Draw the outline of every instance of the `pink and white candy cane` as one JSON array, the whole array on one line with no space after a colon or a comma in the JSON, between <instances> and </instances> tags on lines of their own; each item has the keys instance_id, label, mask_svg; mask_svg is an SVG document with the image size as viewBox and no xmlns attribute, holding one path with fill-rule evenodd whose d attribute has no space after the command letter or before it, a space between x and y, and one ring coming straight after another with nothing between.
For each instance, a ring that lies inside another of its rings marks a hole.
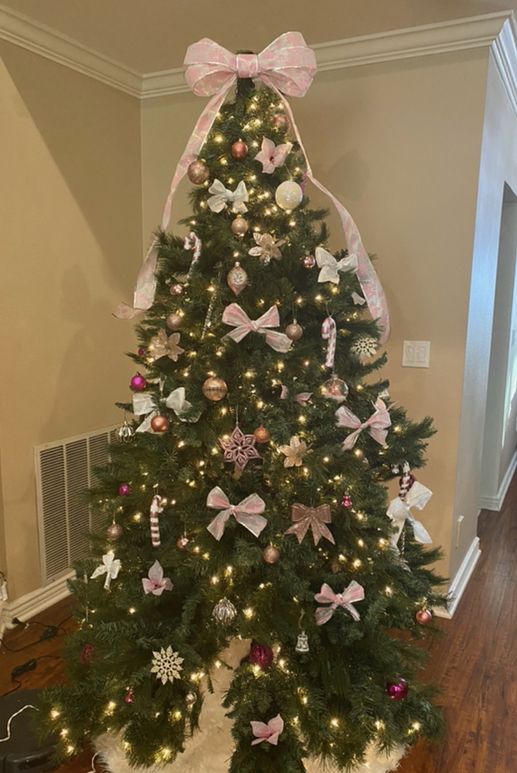
<instances>
[{"instance_id":1,"label":"pink and white candy cane","mask_svg":"<svg viewBox=\"0 0 517 773\"><path fill-rule=\"evenodd\" d=\"M315 178L290 106L285 95L303 97L311 84L317 69L314 51L308 47L300 32L288 32L279 36L259 54L233 54L210 39L204 38L188 47L184 63L186 82L196 95L211 97L197 122L174 173L162 217L161 228L166 231L170 222L174 195L192 160L196 158L204 144L218 112L228 92L238 78L259 79L277 93L288 115L297 140L305 157L308 179L330 199L337 211L341 221L349 253L357 256L357 275L372 316L377 319L381 328L381 344L389 337L389 313L384 292L361 239L358 229L350 214L331 192ZM120 318L131 318L153 306L156 287L157 240L155 238L147 253L136 283L133 308L122 303L114 314Z\"/></svg>"},{"instance_id":2,"label":"pink and white candy cane","mask_svg":"<svg viewBox=\"0 0 517 773\"><path fill-rule=\"evenodd\" d=\"M399 497L401 500L405 500L406 496L416 480L415 476L411 472L409 463L406 460L402 465L402 474L399 480Z\"/></svg>"},{"instance_id":3,"label":"pink and white candy cane","mask_svg":"<svg viewBox=\"0 0 517 773\"><path fill-rule=\"evenodd\" d=\"M330 315L322 322L321 335L323 339L328 341L325 364L326 367L334 369L337 338L337 328L335 320Z\"/></svg>"},{"instance_id":4,"label":"pink and white candy cane","mask_svg":"<svg viewBox=\"0 0 517 773\"><path fill-rule=\"evenodd\" d=\"M185 237L184 244L184 249L193 251L193 255L190 267L186 278L190 278L192 274L195 265L199 259L201 254L202 244L201 240L193 230Z\"/></svg>"},{"instance_id":5,"label":"pink and white candy cane","mask_svg":"<svg viewBox=\"0 0 517 773\"><path fill-rule=\"evenodd\" d=\"M152 500L150 508L150 529L152 546L156 548L161 546L161 542L159 520L159 516L163 511L163 506L161 505L162 499L160 495L155 495Z\"/></svg>"}]
</instances>

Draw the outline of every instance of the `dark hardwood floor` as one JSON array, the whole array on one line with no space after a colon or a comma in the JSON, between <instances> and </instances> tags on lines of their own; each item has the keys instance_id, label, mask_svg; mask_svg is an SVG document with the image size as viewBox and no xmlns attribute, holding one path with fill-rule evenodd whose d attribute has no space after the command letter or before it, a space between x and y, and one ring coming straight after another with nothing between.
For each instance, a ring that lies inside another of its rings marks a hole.
<instances>
[{"instance_id":1,"label":"dark hardwood floor","mask_svg":"<svg viewBox=\"0 0 517 773\"><path fill-rule=\"evenodd\" d=\"M437 683L442 692L441 700L448 722L447 736L435 747L422 742L415 747L401 765L398 773L517 773L517 479L516 475L501 513L482 512L479 524L482 555L453 620L439 620L444 636L433 638L429 646L431 659L424 676L428 681ZM44 657L38 663L37 669L20 677L24 688L36 688L55 683L64 678L63 662L58 658L64 635L62 631L55 639L37 643L20 653L3 652L0 657L0 695L12 687L10 677L11 669L31 658ZM25 630L21 628L7 633L6 645L15 648L37 641L43 628L35 625ZM39 622L55 626L69 615L69 603L68 599L38 616ZM85 773L90 770L91 754L84 754L59 769L58 773ZM67 630L72 628L68 619L62 626Z\"/></svg>"}]
</instances>

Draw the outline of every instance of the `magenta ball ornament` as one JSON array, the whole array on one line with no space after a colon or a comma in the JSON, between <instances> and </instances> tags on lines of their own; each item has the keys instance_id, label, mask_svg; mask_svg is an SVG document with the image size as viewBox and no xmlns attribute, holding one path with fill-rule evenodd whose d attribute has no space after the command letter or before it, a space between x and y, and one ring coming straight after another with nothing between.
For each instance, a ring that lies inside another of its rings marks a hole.
<instances>
[{"instance_id":1,"label":"magenta ball ornament","mask_svg":"<svg viewBox=\"0 0 517 773\"><path fill-rule=\"evenodd\" d=\"M316 260L314 256L312 255L305 255L302 260L302 263L305 268L309 270L313 268L316 264Z\"/></svg>"},{"instance_id":2,"label":"magenta ball ornament","mask_svg":"<svg viewBox=\"0 0 517 773\"><path fill-rule=\"evenodd\" d=\"M251 645L250 652L248 658L250 664L259 666L262 670L268 668L273 664L274 656L273 649L269 646L253 642Z\"/></svg>"},{"instance_id":3,"label":"magenta ball ornament","mask_svg":"<svg viewBox=\"0 0 517 773\"><path fill-rule=\"evenodd\" d=\"M94 654L95 649L94 645L88 643L83 645L80 654L80 660L84 665L88 665L91 661Z\"/></svg>"},{"instance_id":4,"label":"magenta ball ornament","mask_svg":"<svg viewBox=\"0 0 517 773\"><path fill-rule=\"evenodd\" d=\"M342 498L341 504L344 508L348 509L352 508L353 504L352 499L349 493L345 493Z\"/></svg>"},{"instance_id":5,"label":"magenta ball ornament","mask_svg":"<svg viewBox=\"0 0 517 773\"><path fill-rule=\"evenodd\" d=\"M139 392L145 390L147 386L147 381L144 376L138 373L131 378L130 383L130 387L132 391Z\"/></svg>"},{"instance_id":6,"label":"magenta ball ornament","mask_svg":"<svg viewBox=\"0 0 517 773\"><path fill-rule=\"evenodd\" d=\"M145 348L143 347L139 347L137 351L138 355L138 356L142 358L146 356L147 352Z\"/></svg>"},{"instance_id":7,"label":"magenta ball ornament","mask_svg":"<svg viewBox=\"0 0 517 773\"><path fill-rule=\"evenodd\" d=\"M133 689L128 687L125 694L123 699L125 703L129 705L134 703L134 698L135 698Z\"/></svg>"},{"instance_id":8,"label":"magenta ball ornament","mask_svg":"<svg viewBox=\"0 0 517 773\"><path fill-rule=\"evenodd\" d=\"M406 680L402 678L398 678L395 680L389 681L386 686L386 691L389 698L394 701L399 701L403 700L408 696L409 686Z\"/></svg>"},{"instance_id":9,"label":"magenta ball ornament","mask_svg":"<svg viewBox=\"0 0 517 773\"><path fill-rule=\"evenodd\" d=\"M132 490L130 485L131 484L123 482L125 483L121 483L118 487L118 495L121 496L129 496L132 492Z\"/></svg>"},{"instance_id":10,"label":"magenta ball ornament","mask_svg":"<svg viewBox=\"0 0 517 773\"><path fill-rule=\"evenodd\" d=\"M112 523L107 529L106 534L108 541L112 542L117 541L121 537L123 532L123 528L120 524L116 523Z\"/></svg>"}]
</instances>

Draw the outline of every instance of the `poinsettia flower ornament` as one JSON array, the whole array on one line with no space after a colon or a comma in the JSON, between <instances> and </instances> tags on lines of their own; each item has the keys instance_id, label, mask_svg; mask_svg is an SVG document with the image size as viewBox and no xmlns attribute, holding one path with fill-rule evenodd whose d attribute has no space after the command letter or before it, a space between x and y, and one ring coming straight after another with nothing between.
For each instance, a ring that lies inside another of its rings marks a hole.
<instances>
[{"instance_id":1,"label":"poinsettia flower ornament","mask_svg":"<svg viewBox=\"0 0 517 773\"><path fill-rule=\"evenodd\" d=\"M160 563L156 560L149 570L148 574L148 578L142 578L142 583L145 594L150 594L158 596L162 595L164 590L172 591L173 585L170 578L164 578L164 570Z\"/></svg>"},{"instance_id":2,"label":"poinsettia flower ornament","mask_svg":"<svg viewBox=\"0 0 517 773\"><path fill-rule=\"evenodd\" d=\"M251 248L248 254L259 258L263 263L268 264L272 258L276 260L280 260L282 256L279 247L285 243L285 239L276 240L274 236L268 233L262 234L255 231L253 235L257 246Z\"/></svg>"},{"instance_id":3,"label":"poinsettia flower ornament","mask_svg":"<svg viewBox=\"0 0 517 773\"><path fill-rule=\"evenodd\" d=\"M261 151L255 156L255 160L259 161L263 167L263 173L270 174L274 173L275 169L281 166L285 163L287 157L293 146L291 142L280 144L277 147L274 142L268 138L264 137L262 141Z\"/></svg>"}]
</instances>

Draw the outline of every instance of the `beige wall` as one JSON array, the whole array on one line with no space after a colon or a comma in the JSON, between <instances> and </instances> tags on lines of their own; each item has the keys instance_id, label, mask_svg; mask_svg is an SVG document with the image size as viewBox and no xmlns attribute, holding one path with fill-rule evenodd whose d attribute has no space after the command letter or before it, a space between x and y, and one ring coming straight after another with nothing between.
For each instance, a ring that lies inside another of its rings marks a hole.
<instances>
[{"instance_id":1,"label":"beige wall","mask_svg":"<svg viewBox=\"0 0 517 773\"><path fill-rule=\"evenodd\" d=\"M423 516L437 543L442 544L448 556L441 569L448 573L456 480L456 469L470 273L488 55L486 50L430 57L319 74L305 99L292 101L296 116L316 176L338 195L354 216L369 251L379 254L378 272L387 291L394 327L389 345L390 364L387 371L392 383L391 396L406 406L414 418L433 415L439 434L431 441L428 466L420 477L435 493ZM143 102L143 166L144 236L158 224L172 169L203 103L194 96L184 94ZM431 368L425 369L401 368L402 340L431 340ZM184 194L179 201L175 220L188 212ZM333 219L333 244L339 246L337 221Z\"/></svg>"},{"instance_id":2,"label":"beige wall","mask_svg":"<svg viewBox=\"0 0 517 773\"><path fill-rule=\"evenodd\" d=\"M2 273L1 289L2 375L0 382L0 459L3 490L4 522L0 528L5 534L10 596L14 599L40 586L32 446L113 424L121 417L112 402L125 398L130 365L122 353L133 346L130 326L111 317L111 311L121 298L128 298L141 257L140 117L138 101L96 82L3 42L0 47L0 178Z\"/></svg>"}]
</instances>

